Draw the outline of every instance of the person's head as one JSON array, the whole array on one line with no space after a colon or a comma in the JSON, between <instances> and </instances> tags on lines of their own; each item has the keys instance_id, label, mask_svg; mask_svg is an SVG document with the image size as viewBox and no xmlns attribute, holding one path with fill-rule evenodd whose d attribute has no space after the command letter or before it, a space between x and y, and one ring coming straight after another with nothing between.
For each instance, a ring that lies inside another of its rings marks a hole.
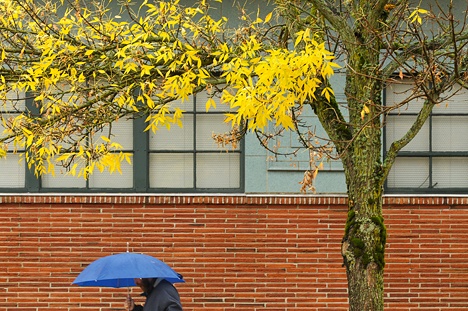
<instances>
[{"instance_id":1,"label":"person's head","mask_svg":"<svg viewBox=\"0 0 468 311\"><path fill-rule=\"evenodd\" d=\"M134 280L136 285L140 287L144 293L150 293L153 287L154 283L156 279L154 278L135 278Z\"/></svg>"}]
</instances>

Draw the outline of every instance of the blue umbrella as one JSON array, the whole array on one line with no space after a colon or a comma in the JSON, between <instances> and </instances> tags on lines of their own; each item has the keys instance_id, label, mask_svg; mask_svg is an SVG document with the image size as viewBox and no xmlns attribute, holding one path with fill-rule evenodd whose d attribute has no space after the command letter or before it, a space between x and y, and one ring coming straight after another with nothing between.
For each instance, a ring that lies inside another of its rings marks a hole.
<instances>
[{"instance_id":1,"label":"blue umbrella","mask_svg":"<svg viewBox=\"0 0 468 311\"><path fill-rule=\"evenodd\" d=\"M180 274L176 273L172 268L160 260L148 255L127 252L99 258L87 266L72 283L81 286L91 286L114 287L116 288L123 287L135 286L134 278L163 278L172 283L185 282Z\"/></svg>"}]
</instances>

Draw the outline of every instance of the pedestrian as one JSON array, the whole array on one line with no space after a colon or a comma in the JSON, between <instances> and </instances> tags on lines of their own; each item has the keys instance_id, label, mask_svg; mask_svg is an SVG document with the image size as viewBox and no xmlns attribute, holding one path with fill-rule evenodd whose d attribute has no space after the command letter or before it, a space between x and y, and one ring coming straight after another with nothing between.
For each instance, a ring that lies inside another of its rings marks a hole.
<instances>
[{"instance_id":1,"label":"pedestrian","mask_svg":"<svg viewBox=\"0 0 468 311\"><path fill-rule=\"evenodd\" d=\"M146 300L144 306L136 305L130 295L128 295L126 302L127 310L134 311L183 311L178 292L176 288L169 282L162 278L135 278L135 284L140 287L143 291L142 295L146 297Z\"/></svg>"}]
</instances>

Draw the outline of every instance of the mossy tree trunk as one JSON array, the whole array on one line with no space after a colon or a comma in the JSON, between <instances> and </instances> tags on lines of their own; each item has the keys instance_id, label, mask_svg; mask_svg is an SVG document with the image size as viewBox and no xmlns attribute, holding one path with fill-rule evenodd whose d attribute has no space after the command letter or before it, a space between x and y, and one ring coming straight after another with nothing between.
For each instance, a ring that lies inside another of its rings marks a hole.
<instances>
[{"instance_id":1,"label":"mossy tree trunk","mask_svg":"<svg viewBox=\"0 0 468 311\"><path fill-rule=\"evenodd\" d=\"M386 233L382 216L381 150L381 134L379 118L372 120L372 112L362 114L364 104L370 110L377 109L380 96L380 87L374 85L376 80L370 80L363 76L359 76L348 77L348 91L356 96L349 105L357 108L351 117L351 124L362 123L356 119L368 122L355 128L360 132L353 135L352 146L349 150L349 154L345 157L345 172L347 181L349 206L348 215L343 241L342 248L344 263L346 267L349 287L350 310L359 311L376 311L383 310L383 280L384 256ZM368 99L363 102L359 99Z\"/></svg>"},{"instance_id":2,"label":"mossy tree trunk","mask_svg":"<svg viewBox=\"0 0 468 311\"><path fill-rule=\"evenodd\" d=\"M345 173L348 193L348 217L342 242L342 254L348 277L349 303L350 311L383 311L383 289L384 257L386 238L386 231L382 215L382 200L384 175L382 166L381 151L381 122L380 117L382 84L379 79L371 78L378 74L378 54L357 44L350 54L349 65L349 71L347 75L346 90L349 112L349 122L342 117L337 103L324 101L316 102L313 106L315 112L331 138L334 142L342 161Z\"/></svg>"},{"instance_id":3,"label":"mossy tree trunk","mask_svg":"<svg viewBox=\"0 0 468 311\"><path fill-rule=\"evenodd\" d=\"M356 125L351 131L355 131L352 136L351 146L342 158L347 182L348 196L348 215L342 245L342 254L347 271L350 311L378 311L383 310L383 285L384 257L386 238L386 230L383 222L382 211L382 194L383 190L381 158L381 131L380 118L375 118L374 111L380 107L380 98L381 86L377 79L371 80L366 75L358 76L348 76L347 87L349 105L355 111L350 114L350 123Z\"/></svg>"},{"instance_id":4,"label":"mossy tree trunk","mask_svg":"<svg viewBox=\"0 0 468 311\"><path fill-rule=\"evenodd\" d=\"M349 208L344 237L342 243L342 253L345 267L347 272L350 310L355 311L379 311L383 310L383 291L384 283L383 279L386 230L383 223L382 208L381 191L370 183L356 183L362 185L362 189L358 186L350 188L349 193Z\"/></svg>"},{"instance_id":5,"label":"mossy tree trunk","mask_svg":"<svg viewBox=\"0 0 468 311\"><path fill-rule=\"evenodd\" d=\"M381 151L381 102L382 82L374 77L378 72L378 53L374 53L363 46L356 45L350 54L349 65L349 71L347 75L346 90L349 115L349 121L345 120L340 111L338 103L334 100L330 102L323 100L313 103L312 107L330 137L333 141L342 161L345 174L348 193L348 215L342 245L342 254L347 271L350 311L383 311L383 287L384 257L386 238L386 230L383 222L382 207L383 182L385 178L382 166Z\"/></svg>"},{"instance_id":6,"label":"mossy tree trunk","mask_svg":"<svg viewBox=\"0 0 468 311\"><path fill-rule=\"evenodd\" d=\"M346 178L348 194L348 215L342 245L342 254L347 273L350 311L380 311L384 309L383 297L384 281L383 281L386 232L382 215L382 204L383 182L381 150L382 146L381 115L382 106L381 97L382 87L379 57L380 41L376 34L379 26L377 22L373 25L369 21L377 21L377 18L354 16L356 22L353 33L353 38L348 37L348 42L344 42L347 47L348 70L345 90L348 102L349 120L349 129L352 138L348 142L342 157ZM359 24L360 20L368 23Z\"/></svg>"}]
</instances>

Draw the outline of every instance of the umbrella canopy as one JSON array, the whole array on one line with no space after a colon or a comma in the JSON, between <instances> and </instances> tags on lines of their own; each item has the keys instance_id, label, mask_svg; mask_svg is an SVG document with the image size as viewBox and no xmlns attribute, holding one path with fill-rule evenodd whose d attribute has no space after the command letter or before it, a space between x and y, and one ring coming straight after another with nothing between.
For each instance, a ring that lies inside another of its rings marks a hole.
<instances>
[{"instance_id":1,"label":"umbrella canopy","mask_svg":"<svg viewBox=\"0 0 468 311\"><path fill-rule=\"evenodd\" d=\"M185 282L180 274L176 273L171 267L158 259L148 255L127 252L99 258L87 266L72 283L81 286L94 286L113 287L117 288L122 287L135 286L134 278L163 278L172 283L181 282Z\"/></svg>"}]
</instances>

